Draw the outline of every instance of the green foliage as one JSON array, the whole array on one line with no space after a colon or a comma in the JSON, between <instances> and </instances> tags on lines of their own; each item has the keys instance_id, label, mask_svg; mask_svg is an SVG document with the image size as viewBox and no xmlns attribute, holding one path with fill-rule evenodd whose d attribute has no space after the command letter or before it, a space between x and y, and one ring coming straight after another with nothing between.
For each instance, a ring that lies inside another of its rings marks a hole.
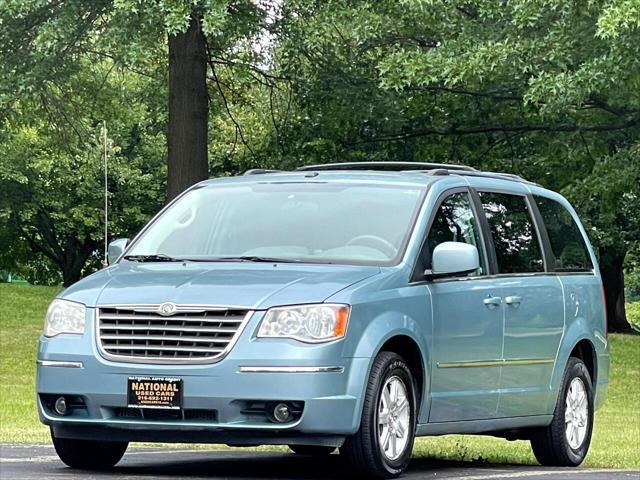
<instances>
[{"instance_id":1,"label":"green foliage","mask_svg":"<svg viewBox=\"0 0 640 480\"><path fill-rule=\"evenodd\" d=\"M290 124L293 142L289 147L307 161L377 159L451 162L516 173L566 194L584 219L597 251L608 253L604 263L610 264L640 242L638 215L640 198L640 30L637 23L638 0L581 2L553 0L500 3L484 1L461 4L420 0L350 2L341 0L311 1L286 1L279 54L288 61L281 69L290 77L299 112Z\"/></svg>"},{"instance_id":2,"label":"green foliage","mask_svg":"<svg viewBox=\"0 0 640 480\"><path fill-rule=\"evenodd\" d=\"M50 2L43 0L0 0L0 64L4 70L0 80L0 181L0 267L17 272L37 283L70 283L98 267L101 256L98 252L103 234L102 179L102 121L107 121L109 135L111 236L132 235L165 200L166 153L167 37L186 30L193 15L197 16L207 37L212 79L211 96L225 116L232 113L225 95L231 96L227 72L232 66L240 83L253 70L261 55L253 46L267 12L265 5L248 0L164 0L153 2L138 0L113 0ZM226 153L218 169L217 146L220 138L227 148L235 134L233 156L240 126L224 126L211 134L215 171L236 172Z\"/></svg>"},{"instance_id":3,"label":"green foliage","mask_svg":"<svg viewBox=\"0 0 640 480\"><path fill-rule=\"evenodd\" d=\"M617 0L608 3L603 10L598 22L598 36L605 38L617 38L626 34L632 33L640 28L640 2L637 0Z\"/></svg>"},{"instance_id":4,"label":"green foliage","mask_svg":"<svg viewBox=\"0 0 640 480\"><path fill-rule=\"evenodd\" d=\"M640 328L640 301L634 301L626 305L627 315L630 323L636 327Z\"/></svg>"},{"instance_id":5,"label":"green foliage","mask_svg":"<svg viewBox=\"0 0 640 480\"><path fill-rule=\"evenodd\" d=\"M636 143L628 149L623 149L613 155L601 158L595 165L590 175L566 187L565 191L585 216L586 227L595 243L602 247L616 248L619 244L637 246L640 242L640 143Z\"/></svg>"},{"instance_id":6,"label":"green foliage","mask_svg":"<svg viewBox=\"0 0 640 480\"><path fill-rule=\"evenodd\" d=\"M304 163L358 160L406 160L457 163L516 173L566 194L577 208L598 251L605 249L619 257L638 244L640 97L640 29L638 25L638 0L590 1L535 0L500 3L482 0L461 4L423 0L350 1L346 0L288 0L281 2L242 0L127 0L71 1L53 5L43 0L0 0L0 61L5 73L0 79L0 144L5 136L17 142L16 131L1 116L19 118L22 110L39 122L39 132L57 128L61 138L74 138L75 118L81 118L89 135L82 140L97 153L98 122L107 117L110 125L125 116L111 142L126 151L130 148L127 130L141 132L130 175L136 175L137 162L153 162L153 174L163 178L157 159L164 140L168 35L185 30L193 13L200 16L209 48L209 155L211 175L228 175L254 167L291 167ZM104 113L93 106L92 91L97 91L116 100ZM4 161L17 185L25 175L20 163ZM101 89L99 78L113 79L114 72L123 80L119 89ZM95 212L78 216L90 220L93 239L97 234ZM132 213L128 232L133 231L144 214ZM86 85L82 95L69 87L80 78ZM87 158L91 151L77 142L75 147ZM57 127L50 123L50 112L55 113ZM135 105L131 113L122 106ZM635 269L626 269L632 279Z\"/></svg>"},{"instance_id":7,"label":"green foliage","mask_svg":"<svg viewBox=\"0 0 640 480\"><path fill-rule=\"evenodd\" d=\"M148 84L122 72L119 76L110 71L111 65L99 64L85 66L82 72L72 76L65 85L65 89L51 89L49 97L41 102L27 99L13 103L11 114L5 118L0 135L0 231L0 268L19 272L29 280L39 283L58 283L61 279L59 271L66 277L79 259L89 272L99 264L101 257L97 252L103 238L103 119L108 123L109 182L111 219L110 233L115 236L132 235L163 202L165 140L161 125L150 114L146 105L130 99L136 97L136 91L148 89Z\"/></svg>"},{"instance_id":8,"label":"green foliage","mask_svg":"<svg viewBox=\"0 0 640 480\"><path fill-rule=\"evenodd\" d=\"M633 249L629 253L626 259L625 274L625 294L628 301L633 302L640 302L640 244L637 243ZM640 318L637 318L636 324L640 324Z\"/></svg>"}]
</instances>

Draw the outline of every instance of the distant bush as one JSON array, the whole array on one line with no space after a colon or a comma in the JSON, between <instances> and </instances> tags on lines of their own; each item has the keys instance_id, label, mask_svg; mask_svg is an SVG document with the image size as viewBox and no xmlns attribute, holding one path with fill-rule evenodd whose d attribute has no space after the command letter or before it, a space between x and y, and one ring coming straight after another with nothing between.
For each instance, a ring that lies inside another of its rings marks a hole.
<instances>
[{"instance_id":1,"label":"distant bush","mask_svg":"<svg viewBox=\"0 0 640 480\"><path fill-rule=\"evenodd\" d=\"M627 318L630 323L635 325L640 326L640 300L635 302L627 303L626 308Z\"/></svg>"},{"instance_id":2,"label":"distant bush","mask_svg":"<svg viewBox=\"0 0 640 480\"><path fill-rule=\"evenodd\" d=\"M640 245L635 245L628 253L625 260L624 272L625 294L626 300L629 302L640 302Z\"/></svg>"},{"instance_id":3,"label":"distant bush","mask_svg":"<svg viewBox=\"0 0 640 480\"><path fill-rule=\"evenodd\" d=\"M625 274L625 295L627 300L631 302L640 302L640 268L632 271Z\"/></svg>"}]
</instances>

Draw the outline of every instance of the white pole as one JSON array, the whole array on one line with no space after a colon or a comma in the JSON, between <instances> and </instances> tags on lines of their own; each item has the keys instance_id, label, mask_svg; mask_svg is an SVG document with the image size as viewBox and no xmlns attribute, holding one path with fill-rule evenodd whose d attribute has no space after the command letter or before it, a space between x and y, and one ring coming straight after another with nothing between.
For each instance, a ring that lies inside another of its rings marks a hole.
<instances>
[{"instance_id":1,"label":"white pole","mask_svg":"<svg viewBox=\"0 0 640 480\"><path fill-rule=\"evenodd\" d=\"M106 121L103 122L104 140L104 257L103 264L105 267L108 266L107 252L108 252L108 187L107 152L107 132Z\"/></svg>"}]
</instances>

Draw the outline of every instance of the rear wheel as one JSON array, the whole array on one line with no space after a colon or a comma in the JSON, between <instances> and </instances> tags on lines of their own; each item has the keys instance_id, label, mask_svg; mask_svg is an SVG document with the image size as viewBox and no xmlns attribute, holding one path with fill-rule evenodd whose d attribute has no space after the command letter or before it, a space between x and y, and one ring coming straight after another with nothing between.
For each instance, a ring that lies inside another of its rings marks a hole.
<instances>
[{"instance_id":1,"label":"rear wheel","mask_svg":"<svg viewBox=\"0 0 640 480\"><path fill-rule=\"evenodd\" d=\"M51 436L55 450L61 460L71 468L93 470L101 470L111 468L121 460L128 446L128 442L93 441L59 438L51 431Z\"/></svg>"},{"instance_id":2,"label":"rear wheel","mask_svg":"<svg viewBox=\"0 0 640 480\"><path fill-rule=\"evenodd\" d=\"M547 466L577 466L581 464L586 456L590 445L593 425L593 388L589 373L584 363L579 358L570 357L564 374L562 386L551 424L546 427L535 432L531 440L533 452L540 464Z\"/></svg>"},{"instance_id":3,"label":"rear wheel","mask_svg":"<svg viewBox=\"0 0 640 480\"><path fill-rule=\"evenodd\" d=\"M295 453L300 455L319 456L323 456L330 455L335 449L335 447L324 446L304 445L289 445L289 449L290 449Z\"/></svg>"},{"instance_id":4,"label":"rear wheel","mask_svg":"<svg viewBox=\"0 0 640 480\"><path fill-rule=\"evenodd\" d=\"M399 476L407 467L410 460L415 436L416 410L414 379L406 362L397 354L390 352L381 352L375 359L366 389L360 428L354 436L348 438L340 451L356 470L368 478L391 478Z\"/></svg>"}]
</instances>

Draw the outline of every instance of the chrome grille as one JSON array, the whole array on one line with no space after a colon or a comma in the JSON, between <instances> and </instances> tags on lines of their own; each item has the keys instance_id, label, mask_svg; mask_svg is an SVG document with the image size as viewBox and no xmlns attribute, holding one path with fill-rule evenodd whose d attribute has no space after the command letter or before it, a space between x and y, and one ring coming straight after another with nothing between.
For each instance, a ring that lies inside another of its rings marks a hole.
<instances>
[{"instance_id":1,"label":"chrome grille","mask_svg":"<svg viewBox=\"0 0 640 480\"><path fill-rule=\"evenodd\" d=\"M158 306L109 306L98 308L97 336L100 349L104 357L120 361L155 363L204 363L214 361L225 354L232 347L251 311L242 309L177 306L174 313L170 315L160 315Z\"/></svg>"}]
</instances>

